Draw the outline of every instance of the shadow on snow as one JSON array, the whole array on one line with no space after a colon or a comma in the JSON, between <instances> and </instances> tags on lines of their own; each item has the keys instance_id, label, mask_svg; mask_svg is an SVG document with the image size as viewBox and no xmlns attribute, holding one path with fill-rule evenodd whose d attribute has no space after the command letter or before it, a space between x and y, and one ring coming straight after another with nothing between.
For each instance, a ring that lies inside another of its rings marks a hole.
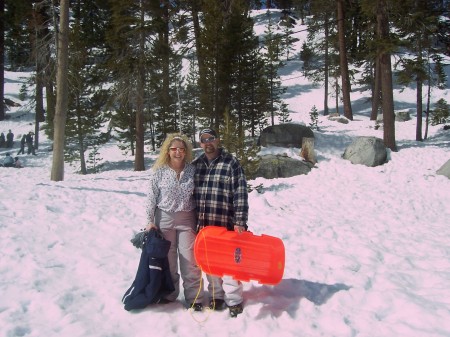
<instances>
[{"instance_id":1,"label":"shadow on snow","mask_svg":"<svg viewBox=\"0 0 450 337\"><path fill-rule=\"evenodd\" d=\"M256 318L260 319L269 316L273 316L277 317L281 316L283 312L287 312L291 317L295 317L298 310L300 301L304 298L310 301L316 305L323 305L336 293L343 290L348 290L352 287L340 283L331 285L303 280L291 279L283 279L278 285L272 286L268 286L264 285L260 287L253 286L250 290L244 293L244 297L247 304L262 303L263 305Z\"/></svg>"}]
</instances>

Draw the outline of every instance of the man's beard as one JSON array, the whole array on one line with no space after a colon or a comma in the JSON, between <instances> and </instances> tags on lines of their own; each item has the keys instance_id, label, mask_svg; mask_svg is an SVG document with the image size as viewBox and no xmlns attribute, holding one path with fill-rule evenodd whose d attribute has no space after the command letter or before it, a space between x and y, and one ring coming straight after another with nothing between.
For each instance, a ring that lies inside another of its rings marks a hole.
<instances>
[{"instance_id":1,"label":"man's beard","mask_svg":"<svg viewBox=\"0 0 450 337\"><path fill-rule=\"evenodd\" d=\"M213 146L205 146L205 153L214 153L216 150L217 149Z\"/></svg>"}]
</instances>

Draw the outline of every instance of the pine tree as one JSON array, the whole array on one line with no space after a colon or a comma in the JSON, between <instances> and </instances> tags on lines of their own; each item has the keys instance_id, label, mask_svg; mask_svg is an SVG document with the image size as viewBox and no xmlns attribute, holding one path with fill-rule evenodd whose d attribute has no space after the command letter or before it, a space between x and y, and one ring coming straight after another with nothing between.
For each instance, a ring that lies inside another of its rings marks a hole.
<instances>
[{"instance_id":1,"label":"pine tree","mask_svg":"<svg viewBox=\"0 0 450 337\"><path fill-rule=\"evenodd\" d=\"M108 139L100 130L105 122L105 117L102 112L107 100L107 92L99 87L98 79L96 76L95 65L91 63L91 58L96 52L99 41L91 36L91 29L90 22L87 18L90 9L81 0L77 0L73 9L73 16L74 20L69 40L71 53L69 64L69 107L66 122L66 145L65 157L67 161L80 160L80 173L85 174L89 171L87 170L85 153L94 147L100 145Z\"/></svg>"},{"instance_id":2,"label":"pine tree","mask_svg":"<svg viewBox=\"0 0 450 337\"><path fill-rule=\"evenodd\" d=\"M199 115L201 107L200 102L200 86L198 85L199 79L199 75L198 70L197 63L194 57L189 58L189 71L185 79L185 84L182 90L181 95L181 100L183 103L183 115L184 121L182 124L184 133L191 136L191 140L194 144L197 127L197 122L206 125L207 121L201 121Z\"/></svg>"},{"instance_id":3,"label":"pine tree","mask_svg":"<svg viewBox=\"0 0 450 337\"><path fill-rule=\"evenodd\" d=\"M436 102L434 112L433 110L432 115L431 124L434 125L443 124L449 122L450 122L450 107L448 103L447 103L445 99L441 98Z\"/></svg>"},{"instance_id":4,"label":"pine tree","mask_svg":"<svg viewBox=\"0 0 450 337\"><path fill-rule=\"evenodd\" d=\"M88 158L87 163L91 165L90 167L90 171L92 171L94 173L98 173L103 165L101 162L103 159L100 155L99 151L100 147L98 145L94 145L91 152L89 154Z\"/></svg>"},{"instance_id":5,"label":"pine tree","mask_svg":"<svg viewBox=\"0 0 450 337\"><path fill-rule=\"evenodd\" d=\"M223 90L219 88L219 68L224 69L220 64L221 56L224 44L223 39L224 14L218 1L203 1L201 10L203 14L201 23L202 27L199 38L199 43L201 46L201 54L198 54L198 59L203 65L200 69L203 69L204 74L200 73L200 77L201 97L200 95L201 107L200 116L205 118L209 121L205 124L217 128L224 112L223 107L219 108L219 97L224 94L221 91Z\"/></svg>"},{"instance_id":6,"label":"pine tree","mask_svg":"<svg viewBox=\"0 0 450 337\"><path fill-rule=\"evenodd\" d=\"M221 143L226 150L236 156L240 163L245 173L247 179L255 179L260 159L257 154L261 149L251 137L247 142L243 133L239 133L236 118L231 115L228 110L224 114L223 123L220 129L221 139Z\"/></svg>"},{"instance_id":7,"label":"pine tree","mask_svg":"<svg viewBox=\"0 0 450 337\"><path fill-rule=\"evenodd\" d=\"M318 130L318 111L315 105L311 108L309 115L310 115L310 119L311 121L309 125L312 128L316 130Z\"/></svg>"},{"instance_id":8,"label":"pine tree","mask_svg":"<svg viewBox=\"0 0 450 337\"><path fill-rule=\"evenodd\" d=\"M159 37L154 43L153 47L150 52L149 63L153 65L149 70L148 102L147 104L148 108L151 113L151 119L156 132L156 142L160 143L164 140L167 133L178 132L182 126L182 120L180 126L180 107L184 104L179 100L181 87L183 80L180 76L181 70L181 56L176 54L173 49L163 37Z\"/></svg>"},{"instance_id":9,"label":"pine tree","mask_svg":"<svg viewBox=\"0 0 450 337\"><path fill-rule=\"evenodd\" d=\"M255 101L257 98L255 94L259 91L260 79L263 75L255 69L255 65L261 65L260 58L257 52L259 45L258 40L254 33L253 26L253 20L248 16L247 5L245 1L237 2L231 7L231 12L229 16L225 27L226 45L226 49L231 50L230 57L229 70L230 74L228 87L227 91L231 94L229 102L230 112L236 116L237 120L238 134L245 134L249 121L261 120L262 116L261 112L258 108L259 104Z\"/></svg>"},{"instance_id":10,"label":"pine tree","mask_svg":"<svg viewBox=\"0 0 450 337\"><path fill-rule=\"evenodd\" d=\"M135 117L135 124L133 137L135 153L134 170L139 171L144 170L144 150L145 120L144 116L145 98L145 90L147 78L146 63L147 65L146 40L155 37L153 21L156 18L161 20L161 12L164 8L153 2L147 2L140 0L127 0L111 2L112 18L110 28L107 33L107 40L112 51L109 67L111 74L115 80L113 91L119 94L111 103L112 106L130 107ZM158 13L154 12L155 8Z\"/></svg>"},{"instance_id":11,"label":"pine tree","mask_svg":"<svg viewBox=\"0 0 450 337\"><path fill-rule=\"evenodd\" d=\"M303 73L304 76L309 78L310 76L310 71L314 71L313 70L318 68L317 62L318 58L314 52L314 50L304 41L301 48L300 55L300 59L303 63L302 67Z\"/></svg>"},{"instance_id":12,"label":"pine tree","mask_svg":"<svg viewBox=\"0 0 450 337\"><path fill-rule=\"evenodd\" d=\"M329 112L328 103L330 82L334 74L338 73L337 44L335 17L335 1L325 0L316 0L310 3L310 11L314 16L314 20L312 20L308 26L308 36L307 41L308 49L304 50L307 55L312 53L314 58L314 62L307 65L307 77L316 84L324 85L324 99L323 114L327 116ZM335 98L338 99L338 94Z\"/></svg>"},{"instance_id":13,"label":"pine tree","mask_svg":"<svg viewBox=\"0 0 450 337\"><path fill-rule=\"evenodd\" d=\"M407 85L413 81L416 86L416 95L417 99L416 106L417 113L416 140L423 141L422 132L423 102L423 85L428 79L428 59L431 55L440 53L443 50L436 50L435 46L437 45L439 24L441 11L437 10L441 1L417 0L413 1L404 1L400 7L402 13L408 13L405 18L404 14L401 20L396 20L396 25L400 30L400 37L408 42L408 58L402 58L399 63L404 67L399 73L399 80L402 85Z\"/></svg>"},{"instance_id":14,"label":"pine tree","mask_svg":"<svg viewBox=\"0 0 450 337\"><path fill-rule=\"evenodd\" d=\"M280 110L278 115L280 123L288 123L292 122L292 119L290 117L289 109L287 104L282 102L281 104L280 102Z\"/></svg>"},{"instance_id":15,"label":"pine tree","mask_svg":"<svg viewBox=\"0 0 450 337\"><path fill-rule=\"evenodd\" d=\"M285 64L280 60L281 54L280 55L281 35L275 32L271 17L271 14L268 10L267 14L269 17L269 22L265 32L263 57L265 66L264 69L264 76L266 79L269 90L269 102L268 109L271 119L271 125L275 125L275 116L280 116L282 107L281 96L287 89L282 87L280 77L277 71Z\"/></svg>"},{"instance_id":16,"label":"pine tree","mask_svg":"<svg viewBox=\"0 0 450 337\"><path fill-rule=\"evenodd\" d=\"M151 146L155 147L165 139L166 134L184 130L184 123L189 116L184 113L183 91L182 62L186 49L182 47L176 50L175 43L183 43L185 36L184 26L186 17L179 14L181 4L177 4L167 1L160 2L152 1L149 6L149 15L150 19L147 25L151 34L147 36L146 69L147 74L145 100L147 126L149 131L145 134L151 138Z\"/></svg>"},{"instance_id":17,"label":"pine tree","mask_svg":"<svg viewBox=\"0 0 450 337\"><path fill-rule=\"evenodd\" d=\"M35 96L34 96L36 115L35 135L35 148L38 148L39 140L39 129L43 129L49 139L53 139L56 98L55 87L55 78L57 61L55 57L58 49L56 44L58 31L55 27L57 26L57 20L58 4L55 2L44 1L36 2L33 6L32 15L30 40L32 41L32 58L35 64L35 75L32 80L35 90ZM40 122L47 122L40 127ZM46 104L46 110L43 109ZM44 88L45 90L45 98L44 95Z\"/></svg>"},{"instance_id":18,"label":"pine tree","mask_svg":"<svg viewBox=\"0 0 450 337\"><path fill-rule=\"evenodd\" d=\"M31 68L34 64L31 54L31 36L33 32L29 29L31 25L30 24L32 7L33 3L29 0L4 0L5 12L3 20L5 27L4 46L10 69L15 71L27 68Z\"/></svg>"},{"instance_id":19,"label":"pine tree","mask_svg":"<svg viewBox=\"0 0 450 337\"><path fill-rule=\"evenodd\" d=\"M290 11L283 11L283 16L281 17L279 25L282 27L282 50L285 55L285 62L289 61L292 56L293 56L294 52L293 44L299 40L292 36L293 34L292 28L295 21L290 15Z\"/></svg>"},{"instance_id":20,"label":"pine tree","mask_svg":"<svg viewBox=\"0 0 450 337\"><path fill-rule=\"evenodd\" d=\"M124 92L120 93L123 95L118 101L113 114L109 114L112 137L118 141L118 146L124 154L130 153L131 157L135 155L135 146L136 122L135 124L136 118L135 111L132 107L130 102L126 99L131 94ZM122 86L118 85L119 89L121 87L125 88L128 86L124 85Z\"/></svg>"}]
</instances>

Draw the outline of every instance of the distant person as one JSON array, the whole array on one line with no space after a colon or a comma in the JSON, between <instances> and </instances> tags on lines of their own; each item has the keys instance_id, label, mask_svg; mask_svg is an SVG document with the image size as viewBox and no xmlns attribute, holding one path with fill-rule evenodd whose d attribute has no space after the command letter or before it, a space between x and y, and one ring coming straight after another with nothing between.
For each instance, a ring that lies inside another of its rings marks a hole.
<instances>
[{"instance_id":1,"label":"distant person","mask_svg":"<svg viewBox=\"0 0 450 337\"><path fill-rule=\"evenodd\" d=\"M30 131L26 136L27 152L27 154L31 154L36 155L35 150L33 144L33 137L34 133Z\"/></svg>"},{"instance_id":2,"label":"distant person","mask_svg":"<svg viewBox=\"0 0 450 337\"><path fill-rule=\"evenodd\" d=\"M8 148L12 148L13 146L14 135L11 131L10 129L6 136L6 147Z\"/></svg>"},{"instance_id":3,"label":"distant person","mask_svg":"<svg viewBox=\"0 0 450 337\"><path fill-rule=\"evenodd\" d=\"M22 162L18 159L20 158L16 156L14 159L14 167L17 168L23 168Z\"/></svg>"},{"instance_id":4,"label":"distant person","mask_svg":"<svg viewBox=\"0 0 450 337\"><path fill-rule=\"evenodd\" d=\"M5 158L3 160L3 166L6 167L14 167L14 160L11 156L10 153L6 153L5 156Z\"/></svg>"},{"instance_id":5,"label":"distant person","mask_svg":"<svg viewBox=\"0 0 450 337\"><path fill-rule=\"evenodd\" d=\"M17 155L24 154L25 154L25 150L24 150L26 142L26 135L24 134L21 139L20 144L20 149L17 154Z\"/></svg>"},{"instance_id":6,"label":"distant person","mask_svg":"<svg viewBox=\"0 0 450 337\"><path fill-rule=\"evenodd\" d=\"M6 139L4 134L3 131L0 135L0 148L1 148L5 147L6 143Z\"/></svg>"}]
</instances>

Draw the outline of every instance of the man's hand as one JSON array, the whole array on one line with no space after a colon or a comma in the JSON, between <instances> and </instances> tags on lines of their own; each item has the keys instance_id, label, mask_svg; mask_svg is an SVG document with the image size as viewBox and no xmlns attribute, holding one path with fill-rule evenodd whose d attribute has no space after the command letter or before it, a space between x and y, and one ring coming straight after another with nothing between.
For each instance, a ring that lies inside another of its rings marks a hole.
<instances>
[{"instance_id":1,"label":"man's hand","mask_svg":"<svg viewBox=\"0 0 450 337\"><path fill-rule=\"evenodd\" d=\"M242 232L246 231L244 226L238 225L234 225L234 231L238 233L242 233Z\"/></svg>"}]
</instances>

